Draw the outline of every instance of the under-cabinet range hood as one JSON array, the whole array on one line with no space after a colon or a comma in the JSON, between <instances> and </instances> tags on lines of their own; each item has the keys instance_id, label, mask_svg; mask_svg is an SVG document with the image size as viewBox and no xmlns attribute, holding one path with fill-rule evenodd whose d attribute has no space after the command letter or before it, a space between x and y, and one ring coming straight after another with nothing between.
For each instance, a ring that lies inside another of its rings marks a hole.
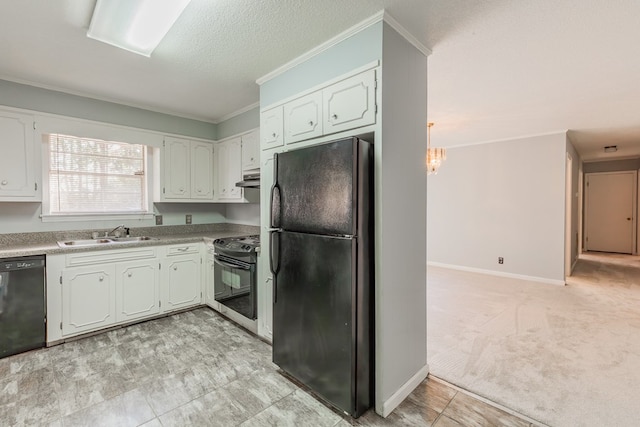
<instances>
[{"instance_id":1,"label":"under-cabinet range hood","mask_svg":"<svg viewBox=\"0 0 640 427\"><path fill-rule=\"evenodd\" d=\"M253 171L249 173L249 172L243 174L243 180L234 184L238 187L249 188L260 188L260 174L259 170L257 171Z\"/></svg>"}]
</instances>

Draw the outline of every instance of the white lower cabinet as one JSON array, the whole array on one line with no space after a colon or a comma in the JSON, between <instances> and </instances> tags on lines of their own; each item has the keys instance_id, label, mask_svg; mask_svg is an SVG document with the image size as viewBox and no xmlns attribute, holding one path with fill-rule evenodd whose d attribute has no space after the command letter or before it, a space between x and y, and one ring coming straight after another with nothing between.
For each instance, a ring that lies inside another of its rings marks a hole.
<instances>
[{"instance_id":1,"label":"white lower cabinet","mask_svg":"<svg viewBox=\"0 0 640 427\"><path fill-rule=\"evenodd\" d=\"M166 257L162 262L162 278L163 284L162 311L168 311L185 308L196 305L201 304L202 300L202 262L201 247L202 243L197 244L191 244L171 246L166 249Z\"/></svg>"},{"instance_id":2,"label":"white lower cabinet","mask_svg":"<svg viewBox=\"0 0 640 427\"><path fill-rule=\"evenodd\" d=\"M64 336L87 332L110 326L116 322L116 309L115 305L116 285L115 265L96 265L86 267L65 269L61 274L62 296L62 318L61 329Z\"/></svg>"},{"instance_id":3,"label":"white lower cabinet","mask_svg":"<svg viewBox=\"0 0 640 427\"><path fill-rule=\"evenodd\" d=\"M116 319L118 322L125 321L129 321L158 314L160 310L159 303L159 263L155 259L144 261L136 261L125 263L116 264Z\"/></svg>"},{"instance_id":4,"label":"white lower cabinet","mask_svg":"<svg viewBox=\"0 0 640 427\"><path fill-rule=\"evenodd\" d=\"M176 310L196 306L202 304L202 278L203 274L202 255L203 242L189 244L99 251L89 251L47 256L47 342L54 342L74 336L154 316ZM211 300L213 300L213 289L211 289Z\"/></svg>"}]
</instances>

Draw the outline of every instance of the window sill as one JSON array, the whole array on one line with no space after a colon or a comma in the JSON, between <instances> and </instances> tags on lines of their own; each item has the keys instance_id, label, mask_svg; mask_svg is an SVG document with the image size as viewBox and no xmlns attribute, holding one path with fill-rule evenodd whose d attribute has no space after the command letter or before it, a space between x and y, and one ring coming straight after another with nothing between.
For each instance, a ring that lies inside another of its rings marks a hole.
<instances>
[{"instance_id":1,"label":"window sill","mask_svg":"<svg viewBox=\"0 0 640 427\"><path fill-rule=\"evenodd\" d=\"M156 216L152 213L144 213L138 212L136 213L112 213L80 214L44 214L40 215L42 222L69 222L92 221L119 220L151 220Z\"/></svg>"}]
</instances>

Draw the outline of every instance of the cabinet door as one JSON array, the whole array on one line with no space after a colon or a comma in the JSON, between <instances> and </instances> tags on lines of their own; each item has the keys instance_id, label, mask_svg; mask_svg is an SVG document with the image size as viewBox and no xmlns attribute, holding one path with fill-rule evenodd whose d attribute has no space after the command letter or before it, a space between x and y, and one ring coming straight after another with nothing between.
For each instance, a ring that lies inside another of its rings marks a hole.
<instances>
[{"instance_id":1,"label":"cabinet door","mask_svg":"<svg viewBox=\"0 0 640 427\"><path fill-rule=\"evenodd\" d=\"M206 304L211 307L215 307L215 286L214 281L215 275L214 270L215 266L214 261L213 254L209 253L207 256L205 275L204 291L205 303Z\"/></svg>"},{"instance_id":2,"label":"cabinet door","mask_svg":"<svg viewBox=\"0 0 640 427\"><path fill-rule=\"evenodd\" d=\"M213 174L214 161L213 150L213 145L208 143L200 142L192 142L191 149L191 198L196 199L213 199L213 187L214 183Z\"/></svg>"},{"instance_id":3,"label":"cabinet door","mask_svg":"<svg viewBox=\"0 0 640 427\"><path fill-rule=\"evenodd\" d=\"M163 162L164 168L163 174L164 178L163 194L165 199L183 199L190 198L190 188L191 174L190 170L191 152L191 141L166 137L165 139L163 153L164 158Z\"/></svg>"},{"instance_id":4,"label":"cabinet door","mask_svg":"<svg viewBox=\"0 0 640 427\"><path fill-rule=\"evenodd\" d=\"M260 146L262 150L278 147L284 145L283 132L283 107L279 106L261 113L260 128L260 133L261 137L260 142Z\"/></svg>"},{"instance_id":5,"label":"cabinet door","mask_svg":"<svg viewBox=\"0 0 640 427\"><path fill-rule=\"evenodd\" d=\"M200 304L202 295L201 278L201 258L198 256L184 257L168 258L162 267L167 269L163 274L166 282L162 308L164 311L178 309Z\"/></svg>"},{"instance_id":6,"label":"cabinet door","mask_svg":"<svg viewBox=\"0 0 640 427\"><path fill-rule=\"evenodd\" d=\"M62 271L62 332L64 336L87 332L109 326L116 322L115 297L115 274L113 265L105 265L82 268L75 268Z\"/></svg>"},{"instance_id":7,"label":"cabinet door","mask_svg":"<svg viewBox=\"0 0 640 427\"><path fill-rule=\"evenodd\" d=\"M158 263L156 259L151 260L131 262L127 263L120 263L116 265L116 318L117 322L133 320L154 315L159 313L159 286Z\"/></svg>"},{"instance_id":8,"label":"cabinet door","mask_svg":"<svg viewBox=\"0 0 640 427\"><path fill-rule=\"evenodd\" d=\"M242 146L240 137L233 139L217 144L217 153L216 157L217 163L216 167L218 179L217 189L218 191L217 198L222 201L229 200L238 200L242 199L242 189L234 184L242 180L241 164L242 160L241 156Z\"/></svg>"},{"instance_id":9,"label":"cabinet door","mask_svg":"<svg viewBox=\"0 0 640 427\"><path fill-rule=\"evenodd\" d=\"M285 143L291 143L321 136L323 132L322 125L322 92L318 91L299 98L284 105L284 115Z\"/></svg>"},{"instance_id":10,"label":"cabinet door","mask_svg":"<svg viewBox=\"0 0 640 427\"><path fill-rule=\"evenodd\" d=\"M10 112L0 111L0 146L2 150L0 157L0 199L4 200L15 197L19 200L27 197L30 201L37 196L37 188L35 180L35 174L34 125L34 120L32 116Z\"/></svg>"},{"instance_id":11,"label":"cabinet door","mask_svg":"<svg viewBox=\"0 0 640 427\"><path fill-rule=\"evenodd\" d=\"M242 136L242 169L243 171L260 168L259 141L259 131L254 131Z\"/></svg>"},{"instance_id":12,"label":"cabinet door","mask_svg":"<svg viewBox=\"0 0 640 427\"><path fill-rule=\"evenodd\" d=\"M376 117L376 110L375 89L376 83L375 70L370 70L339 82L322 90L323 96L324 133L328 134L368 125L375 123Z\"/></svg>"},{"instance_id":13,"label":"cabinet door","mask_svg":"<svg viewBox=\"0 0 640 427\"><path fill-rule=\"evenodd\" d=\"M272 341L273 285L272 275L270 271L269 261L270 253L269 246L270 202L270 189L273 182L274 171L273 170L273 157L269 156L267 157L263 156L261 167L261 180L265 183L261 187L261 202L260 204L261 214L261 250L258 259L258 284L257 288L258 308L258 334L262 337L268 340Z\"/></svg>"}]
</instances>

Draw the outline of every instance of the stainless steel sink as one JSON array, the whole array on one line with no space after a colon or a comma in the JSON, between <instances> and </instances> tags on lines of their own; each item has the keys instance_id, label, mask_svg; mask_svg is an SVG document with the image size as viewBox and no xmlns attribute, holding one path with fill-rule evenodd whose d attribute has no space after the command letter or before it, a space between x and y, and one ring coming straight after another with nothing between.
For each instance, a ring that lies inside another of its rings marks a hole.
<instances>
[{"instance_id":1,"label":"stainless steel sink","mask_svg":"<svg viewBox=\"0 0 640 427\"><path fill-rule=\"evenodd\" d=\"M114 242L137 242L142 241L157 240L157 238L146 236L132 236L128 237L118 237L108 238L110 239Z\"/></svg>"},{"instance_id":2,"label":"stainless steel sink","mask_svg":"<svg viewBox=\"0 0 640 427\"><path fill-rule=\"evenodd\" d=\"M112 240L104 238L102 239L89 239L83 240L83 239L64 241L58 241L58 245L62 247L71 246L89 246L107 244L112 243Z\"/></svg>"},{"instance_id":3,"label":"stainless steel sink","mask_svg":"<svg viewBox=\"0 0 640 427\"><path fill-rule=\"evenodd\" d=\"M133 237L108 237L97 239L80 239L64 241L59 241L57 242L60 247L76 247L99 246L111 244L126 243L133 243L137 242L153 240L157 240L157 238L146 236L137 236Z\"/></svg>"}]
</instances>

